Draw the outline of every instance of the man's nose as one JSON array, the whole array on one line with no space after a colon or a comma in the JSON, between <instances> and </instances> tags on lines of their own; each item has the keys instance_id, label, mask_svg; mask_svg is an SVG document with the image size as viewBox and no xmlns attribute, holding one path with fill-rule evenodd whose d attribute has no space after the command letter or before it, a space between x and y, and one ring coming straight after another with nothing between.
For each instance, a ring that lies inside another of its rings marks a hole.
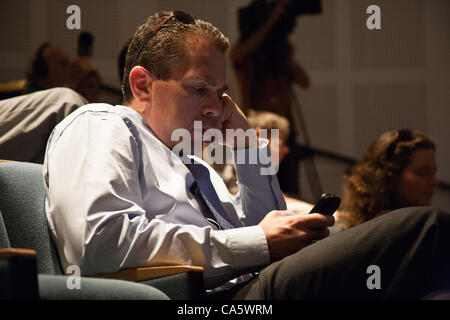
<instances>
[{"instance_id":1,"label":"man's nose","mask_svg":"<svg viewBox=\"0 0 450 320\"><path fill-rule=\"evenodd\" d=\"M222 99L217 93L213 92L211 92L208 96L208 97L205 101L202 110L203 114L209 117L218 117L221 115L223 108L223 103Z\"/></svg>"}]
</instances>

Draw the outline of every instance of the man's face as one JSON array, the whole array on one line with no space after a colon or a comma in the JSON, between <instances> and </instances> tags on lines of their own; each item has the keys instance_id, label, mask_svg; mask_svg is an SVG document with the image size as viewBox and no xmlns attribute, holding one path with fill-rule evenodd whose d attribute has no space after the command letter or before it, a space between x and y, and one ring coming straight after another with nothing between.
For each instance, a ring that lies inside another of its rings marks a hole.
<instances>
[{"instance_id":1,"label":"man's face","mask_svg":"<svg viewBox=\"0 0 450 320\"><path fill-rule=\"evenodd\" d=\"M175 66L172 71L171 79L166 81L162 80L153 80L151 90L151 104L142 114L144 118L158 138L167 146L172 149L179 141L171 141L172 132L177 129L187 129L194 140L194 121L202 121L203 132L210 128L222 129L220 118L223 108L221 96L226 88L226 67L225 56L221 51L208 41L203 39L196 39L187 45L188 61L179 66Z\"/></svg>"},{"instance_id":2,"label":"man's face","mask_svg":"<svg viewBox=\"0 0 450 320\"><path fill-rule=\"evenodd\" d=\"M432 149L418 149L413 153L409 163L400 175L400 182L397 188L397 195L402 206L427 206L431 205L432 197L437 186L436 176L436 166L435 151Z\"/></svg>"}]
</instances>

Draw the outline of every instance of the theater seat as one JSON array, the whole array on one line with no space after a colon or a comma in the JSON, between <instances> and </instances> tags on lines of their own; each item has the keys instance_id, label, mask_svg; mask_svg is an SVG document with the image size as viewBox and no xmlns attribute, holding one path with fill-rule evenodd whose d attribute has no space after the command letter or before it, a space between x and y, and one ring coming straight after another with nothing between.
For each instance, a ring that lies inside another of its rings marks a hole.
<instances>
[{"instance_id":1,"label":"theater seat","mask_svg":"<svg viewBox=\"0 0 450 320\"><path fill-rule=\"evenodd\" d=\"M59 256L48 226L45 210L45 192L42 174L42 165L22 162L0 162L0 249L0 298L7 299L169 299L198 299L204 296L202 268L189 266L145 267L125 270L109 274L104 274L92 277L79 277L81 290L75 288L69 289L68 283L74 276L64 275L59 260Z\"/></svg>"}]
</instances>

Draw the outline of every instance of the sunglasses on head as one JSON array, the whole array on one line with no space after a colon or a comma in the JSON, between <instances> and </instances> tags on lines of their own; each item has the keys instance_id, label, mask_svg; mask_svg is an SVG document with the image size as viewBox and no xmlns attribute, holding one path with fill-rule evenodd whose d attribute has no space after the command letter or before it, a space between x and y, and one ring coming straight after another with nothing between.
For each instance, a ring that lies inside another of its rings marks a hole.
<instances>
[{"instance_id":1,"label":"sunglasses on head","mask_svg":"<svg viewBox=\"0 0 450 320\"><path fill-rule=\"evenodd\" d=\"M133 62L131 65L131 69L135 66L138 59L143 49L147 43L149 41L161 30L166 27L169 22L173 19L181 23L194 25L195 24L195 19L190 15L189 14L182 11L174 11L160 23L144 40L139 47L134 57Z\"/></svg>"},{"instance_id":2,"label":"sunglasses on head","mask_svg":"<svg viewBox=\"0 0 450 320\"><path fill-rule=\"evenodd\" d=\"M387 158L392 158L393 156L398 143L401 142L406 141L410 141L414 139L412 131L409 129L401 129L397 131L397 137L388 147L386 152Z\"/></svg>"}]
</instances>

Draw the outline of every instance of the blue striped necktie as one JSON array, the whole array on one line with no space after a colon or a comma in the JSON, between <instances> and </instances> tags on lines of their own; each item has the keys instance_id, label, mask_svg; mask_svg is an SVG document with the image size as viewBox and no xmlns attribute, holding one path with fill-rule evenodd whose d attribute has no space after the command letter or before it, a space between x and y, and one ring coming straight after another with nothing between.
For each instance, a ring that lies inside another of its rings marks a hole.
<instances>
[{"instance_id":1,"label":"blue striped necktie","mask_svg":"<svg viewBox=\"0 0 450 320\"><path fill-rule=\"evenodd\" d=\"M203 199L206 203L208 207L203 209L204 210L209 209L212 213L217 223L224 229L230 229L235 227L230 220L222 206L220 201L214 188L211 182L210 173L208 169L204 165L197 163L192 164L185 164L192 174L196 181L193 186L192 191L194 195L201 202L195 188L197 185Z\"/></svg>"}]
</instances>

